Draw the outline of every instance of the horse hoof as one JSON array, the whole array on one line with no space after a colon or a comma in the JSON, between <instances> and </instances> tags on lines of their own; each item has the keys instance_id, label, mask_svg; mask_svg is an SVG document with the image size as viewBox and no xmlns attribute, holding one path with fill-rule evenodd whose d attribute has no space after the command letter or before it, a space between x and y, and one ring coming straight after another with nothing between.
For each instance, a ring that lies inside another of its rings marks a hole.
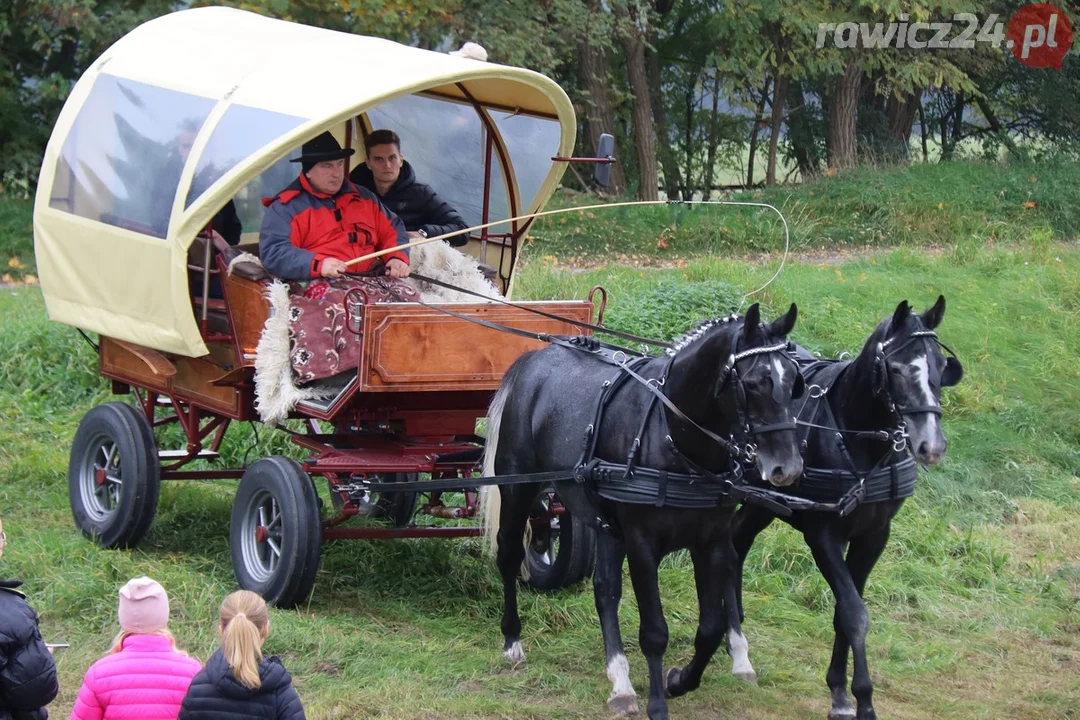
<instances>
[{"instance_id":1,"label":"horse hoof","mask_svg":"<svg viewBox=\"0 0 1080 720\"><path fill-rule=\"evenodd\" d=\"M856 710L852 707L841 707L837 708L832 708L828 715L828 720L851 720L856 717Z\"/></svg>"},{"instance_id":2,"label":"horse hoof","mask_svg":"<svg viewBox=\"0 0 1080 720\"><path fill-rule=\"evenodd\" d=\"M756 673L752 670L749 671L733 673L735 678L748 684L757 685L758 681Z\"/></svg>"},{"instance_id":3,"label":"horse hoof","mask_svg":"<svg viewBox=\"0 0 1080 720\"><path fill-rule=\"evenodd\" d=\"M609 698L607 704L610 710L617 715L621 717L631 717L639 714L639 708L636 694L626 694L624 695L616 695Z\"/></svg>"},{"instance_id":4,"label":"horse hoof","mask_svg":"<svg viewBox=\"0 0 1080 720\"><path fill-rule=\"evenodd\" d=\"M680 668L670 668L664 676L664 696L669 699L685 694L676 687L680 678Z\"/></svg>"},{"instance_id":5,"label":"horse hoof","mask_svg":"<svg viewBox=\"0 0 1080 720\"><path fill-rule=\"evenodd\" d=\"M504 656L513 671L519 667L525 664L526 658L520 641L515 641L511 646L504 651Z\"/></svg>"}]
</instances>

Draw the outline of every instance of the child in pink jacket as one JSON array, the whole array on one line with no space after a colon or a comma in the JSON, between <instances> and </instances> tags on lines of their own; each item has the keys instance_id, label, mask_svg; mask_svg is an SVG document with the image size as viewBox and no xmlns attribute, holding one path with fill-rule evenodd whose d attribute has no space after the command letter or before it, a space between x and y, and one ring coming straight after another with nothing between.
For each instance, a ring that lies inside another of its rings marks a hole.
<instances>
[{"instance_id":1,"label":"child in pink jacket","mask_svg":"<svg viewBox=\"0 0 1080 720\"><path fill-rule=\"evenodd\" d=\"M168 629L169 605L167 596L161 585L146 576L130 580L119 592L118 618L122 630L115 641L110 654L95 662L87 672L70 720L175 720L192 679L201 668L199 662L176 649L174 638Z\"/></svg>"}]
</instances>

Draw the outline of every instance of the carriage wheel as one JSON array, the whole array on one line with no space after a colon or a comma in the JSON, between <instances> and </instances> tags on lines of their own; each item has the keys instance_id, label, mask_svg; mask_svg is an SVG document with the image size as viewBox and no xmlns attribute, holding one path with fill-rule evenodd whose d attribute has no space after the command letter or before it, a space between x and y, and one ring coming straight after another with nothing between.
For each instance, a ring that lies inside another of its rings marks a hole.
<instances>
[{"instance_id":1,"label":"carriage wheel","mask_svg":"<svg viewBox=\"0 0 1080 720\"><path fill-rule=\"evenodd\" d=\"M526 548L525 565L528 571L528 584L535 589L547 591L561 589L577 583L592 574L595 554L595 531L573 515L559 503L556 494L549 488L539 494L535 500L530 518L531 538Z\"/></svg>"},{"instance_id":2,"label":"carriage wheel","mask_svg":"<svg viewBox=\"0 0 1080 720\"><path fill-rule=\"evenodd\" d=\"M311 480L296 461L282 456L271 456L257 461L247 468L240 482L232 508L230 527L230 544L234 573L240 587L256 592L269 602L283 608L292 607L305 601L312 590L320 560L322 530L318 500Z\"/></svg>"},{"instance_id":3,"label":"carriage wheel","mask_svg":"<svg viewBox=\"0 0 1080 720\"><path fill-rule=\"evenodd\" d=\"M76 527L99 545L108 548L130 548L136 546L149 529L156 511L160 488L160 465L152 429L142 412L122 402L110 402L91 409L82 419L73 440L68 469L69 499Z\"/></svg>"}]
</instances>

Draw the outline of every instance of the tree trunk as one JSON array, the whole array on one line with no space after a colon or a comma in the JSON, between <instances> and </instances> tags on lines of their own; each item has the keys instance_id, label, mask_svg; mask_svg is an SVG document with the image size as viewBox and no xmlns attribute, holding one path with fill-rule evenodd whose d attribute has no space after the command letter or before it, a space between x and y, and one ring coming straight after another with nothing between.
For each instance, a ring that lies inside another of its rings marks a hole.
<instances>
[{"instance_id":1,"label":"tree trunk","mask_svg":"<svg viewBox=\"0 0 1080 720\"><path fill-rule=\"evenodd\" d=\"M623 44L630 88L633 95L632 108L632 130L639 163L640 178L639 197L643 200L659 200L657 158L655 148L653 120L651 110L651 95L645 61L645 31L641 25L635 11L628 12L627 8L616 2L611 4L617 16L625 20L621 39Z\"/></svg>"},{"instance_id":2,"label":"tree trunk","mask_svg":"<svg viewBox=\"0 0 1080 720\"><path fill-rule=\"evenodd\" d=\"M910 154L910 141L915 117L919 107L919 98L915 92L907 92L900 98L890 95L886 104L886 113L890 137L903 151L903 156L907 158Z\"/></svg>"},{"instance_id":3,"label":"tree trunk","mask_svg":"<svg viewBox=\"0 0 1080 720\"><path fill-rule=\"evenodd\" d=\"M789 84L788 97L788 106L792 108L789 112L787 120L788 128L788 137L800 176L804 180L817 174L818 170L817 164L814 132L811 123L810 113L807 107L801 83L797 81Z\"/></svg>"},{"instance_id":4,"label":"tree trunk","mask_svg":"<svg viewBox=\"0 0 1080 720\"><path fill-rule=\"evenodd\" d=\"M921 145L923 160L924 164L928 162L928 133L927 124L924 107L920 96L918 100L918 111L920 122Z\"/></svg>"},{"instance_id":5,"label":"tree trunk","mask_svg":"<svg viewBox=\"0 0 1080 720\"><path fill-rule=\"evenodd\" d=\"M980 110L983 114L989 125L991 130L995 135L1005 146L1014 160L1023 160L1023 155L1016 143L1009 135L1007 131L1003 131L1001 127L1000 122L995 113L984 96L977 96L975 99Z\"/></svg>"},{"instance_id":6,"label":"tree trunk","mask_svg":"<svg viewBox=\"0 0 1080 720\"><path fill-rule=\"evenodd\" d=\"M836 168L850 168L855 166L857 157L856 132L857 109L863 74L858 64L858 56L852 55L847 62L844 74L839 77L835 83L832 101L830 105L829 130L829 165Z\"/></svg>"},{"instance_id":7,"label":"tree trunk","mask_svg":"<svg viewBox=\"0 0 1080 720\"><path fill-rule=\"evenodd\" d=\"M766 76L765 81L755 112L749 143L748 162L747 179L746 183L748 187L753 186L754 182L754 174L759 131L763 120L764 107L767 101L769 91L772 79Z\"/></svg>"},{"instance_id":8,"label":"tree trunk","mask_svg":"<svg viewBox=\"0 0 1080 720\"><path fill-rule=\"evenodd\" d=\"M966 104L966 96L964 91L958 91L957 96L957 103L954 109L953 120L952 140L954 148L958 146L963 137L963 117Z\"/></svg>"},{"instance_id":9,"label":"tree trunk","mask_svg":"<svg viewBox=\"0 0 1080 720\"><path fill-rule=\"evenodd\" d=\"M783 121L789 78L786 70L778 70L777 78L772 107L771 130L767 168L766 187L773 187L776 183L776 159L780 132Z\"/></svg>"},{"instance_id":10,"label":"tree trunk","mask_svg":"<svg viewBox=\"0 0 1080 720\"><path fill-rule=\"evenodd\" d=\"M615 158L619 157L619 135L615 133L613 105L609 87L610 69L607 55L603 48L592 43L588 30L582 34L581 43L579 47L579 62L586 92L584 103L584 118L589 141L592 145L588 149L589 154L596 152L601 134L608 133L616 137ZM604 191L617 195L623 193L626 187L625 173L620 162L612 164L611 185ZM602 0L585 0L592 15L598 15L603 12Z\"/></svg>"},{"instance_id":11,"label":"tree trunk","mask_svg":"<svg viewBox=\"0 0 1080 720\"><path fill-rule=\"evenodd\" d=\"M689 85L684 96L684 105L685 109L684 120L684 143L686 164L684 170L685 184L682 191L682 199L689 200L693 197L693 164L694 152L693 141L694 119L695 91L696 82Z\"/></svg>"},{"instance_id":12,"label":"tree trunk","mask_svg":"<svg viewBox=\"0 0 1080 720\"><path fill-rule=\"evenodd\" d=\"M719 114L720 72L718 67L714 67L714 80L712 88L712 113L710 117L706 172L703 191L703 199L708 200L713 189L718 139Z\"/></svg>"},{"instance_id":13,"label":"tree trunk","mask_svg":"<svg viewBox=\"0 0 1080 720\"><path fill-rule=\"evenodd\" d=\"M682 181L678 160L672 147L665 106L661 89L661 73L659 56L652 50L646 47L646 59L650 85L652 92L650 96L656 137L658 155L663 174L665 192L668 198L677 198Z\"/></svg>"}]
</instances>

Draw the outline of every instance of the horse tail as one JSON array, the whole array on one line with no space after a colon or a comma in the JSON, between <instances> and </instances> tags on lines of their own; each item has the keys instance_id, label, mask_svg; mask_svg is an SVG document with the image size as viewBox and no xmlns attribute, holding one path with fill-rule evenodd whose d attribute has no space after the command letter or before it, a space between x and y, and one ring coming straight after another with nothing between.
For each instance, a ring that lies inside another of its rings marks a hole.
<instances>
[{"instance_id":1,"label":"horse tail","mask_svg":"<svg viewBox=\"0 0 1080 720\"><path fill-rule=\"evenodd\" d=\"M496 473L496 458L498 450L501 422L506 403L514 385L514 381L519 363L515 362L505 376L489 407L488 416L488 424L482 468L483 477L494 477ZM497 537L500 524L501 504L501 492L497 485L481 487L480 498L480 513L486 539L485 548L491 555L497 554Z\"/></svg>"}]
</instances>

